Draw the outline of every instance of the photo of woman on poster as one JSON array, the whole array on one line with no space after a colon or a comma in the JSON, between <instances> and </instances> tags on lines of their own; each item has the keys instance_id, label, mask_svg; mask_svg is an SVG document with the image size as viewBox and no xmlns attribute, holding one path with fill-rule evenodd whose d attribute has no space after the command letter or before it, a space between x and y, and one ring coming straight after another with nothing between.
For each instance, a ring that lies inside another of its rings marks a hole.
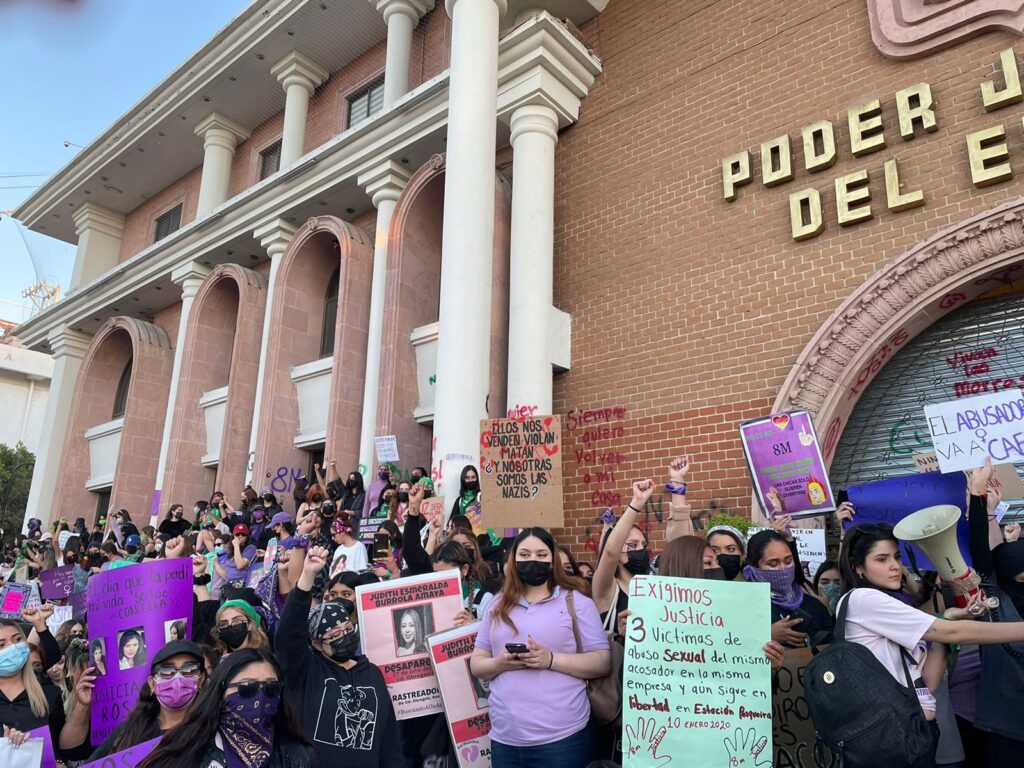
<instances>
[{"instance_id":1,"label":"photo of woman on poster","mask_svg":"<svg viewBox=\"0 0 1024 768\"><path fill-rule=\"evenodd\" d=\"M400 609L393 612L395 627L396 657L403 657L427 653L425 638L433 628L432 616L429 622L429 631L425 630L424 618L422 613L425 609L430 610L428 605L415 608Z\"/></svg>"},{"instance_id":2,"label":"photo of woman on poster","mask_svg":"<svg viewBox=\"0 0 1024 768\"><path fill-rule=\"evenodd\" d=\"M470 666L470 661L468 657L465 661L467 672L470 678L475 696L477 709L484 710L489 707L489 684L473 675Z\"/></svg>"},{"instance_id":3,"label":"photo of woman on poster","mask_svg":"<svg viewBox=\"0 0 1024 768\"><path fill-rule=\"evenodd\" d=\"M126 630L119 635L118 645L119 661L119 669L123 670L145 665L147 660L143 627Z\"/></svg>"},{"instance_id":4,"label":"photo of woman on poster","mask_svg":"<svg viewBox=\"0 0 1024 768\"><path fill-rule=\"evenodd\" d=\"M190 639L187 635L187 625L184 619L165 621L165 642L170 642Z\"/></svg>"},{"instance_id":5,"label":"photo of woman on poster","mask_svg":"<svg viewBox=\"0 0 1024 768\"><path fill-rule=\"evenodd\" d=\"M105 643L102 638L94 638L90 644L90 654L93 665L96 669L98 677L106 674L106 664Z\"/></svg>"}]
</instances>

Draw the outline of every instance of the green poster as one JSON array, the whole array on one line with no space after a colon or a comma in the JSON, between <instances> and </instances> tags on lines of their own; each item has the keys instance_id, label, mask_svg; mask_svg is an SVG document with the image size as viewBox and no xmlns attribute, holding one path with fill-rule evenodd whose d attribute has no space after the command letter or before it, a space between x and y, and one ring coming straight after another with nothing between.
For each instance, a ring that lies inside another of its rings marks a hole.
<instances>
[{"instance_id":1,"label":"green poster","mask_svg":"<svg viewBox=\"0 0 1024 768\"><path fill-rule=\"evenodd\" d=\"M624 768L772 768L772 721L771 668L762 648L770 639L770 594L768 584L637 576L631 580L629 590L629 616L625 647L622 738Z\"/></svg>"}]
</instances>

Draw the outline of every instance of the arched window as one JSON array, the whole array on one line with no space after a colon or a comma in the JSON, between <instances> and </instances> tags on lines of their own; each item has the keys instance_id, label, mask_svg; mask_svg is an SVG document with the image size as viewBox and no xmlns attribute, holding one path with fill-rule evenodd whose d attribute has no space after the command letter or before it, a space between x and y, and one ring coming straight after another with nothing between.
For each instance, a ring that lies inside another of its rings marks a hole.
<instances>
[{"instance_id":1,"label":"arched window","mask_svg":"<svg viewBox=\"0 0 1024 768\"><path fill-rule=\"evenodd\" d=\"M321 358L332 356L333 352L337 317L339 288L340 268L334 271L329 281L325 297L321 347L320 354Z\"/></svg>"},{"instance_id":2,"label":"arched window","mask_svg":"<svg viewBox=\"0 0 1024 768\"><path fill-rule=\"evenodd\" d=\"M111 419L116 419L124 416L126 408L126 404L132 373L132 361L129 360L122 373L116 388L113 411Z\"/></svg>"}]
</instances>

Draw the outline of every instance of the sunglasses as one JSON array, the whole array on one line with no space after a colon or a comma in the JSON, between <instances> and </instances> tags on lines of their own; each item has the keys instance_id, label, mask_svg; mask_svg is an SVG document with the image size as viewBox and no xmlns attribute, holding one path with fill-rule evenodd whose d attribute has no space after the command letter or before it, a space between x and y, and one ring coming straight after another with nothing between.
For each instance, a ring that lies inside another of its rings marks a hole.
<instances>
[{"instance_id":1,"label":"sunglasses","mask_svg":"<svg viewBox=\"0 0 1024 768\"><path fill-rule=\"evenodd\" d=\"M216 628L219 630L223 630L228 628L234 626L248 625L248 620L241 618L237 618L230 622L225 621L221 621L217 623Z\"/></svg>"},{"instance_id":2,"label":"sunglasses","mask_svg":"<svg viewBox=\"0 0 1024 768\"><path fill-rule=\"evenodd\" d=\"M239 695L243 698L249 699L254 697L258 691L263 690L269 698L279 698L282 692L282 684L276 680L270 681L247 681L227 686L227 688L236 687Z\"/></svg>"},{"instance_id":3,"label":"sunglasses","mask_svg":"<svg viewBox=\"0 0 1024 768\"><path fill-rule=\"evenodd\" d=\"M197 662L187 662L178 667L171 665L160 665L154 669L154 676L163 680L169 680L178 675L185 678L193 678L198 677L203 667Z\"/></svg>"}]
</instances>

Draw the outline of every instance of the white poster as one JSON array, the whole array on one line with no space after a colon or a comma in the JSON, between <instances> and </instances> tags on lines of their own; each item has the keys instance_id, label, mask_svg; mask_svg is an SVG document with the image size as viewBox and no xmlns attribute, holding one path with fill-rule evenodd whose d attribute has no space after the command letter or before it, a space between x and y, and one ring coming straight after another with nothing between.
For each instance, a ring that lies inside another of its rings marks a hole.
<instances>
[{"instance_id":1,"label":"white poster","mask_svg":"<svg viewBox=\"0 0 1024 768\"><path fill-rule=\"evenodd\" d=\"M798 553L807 578L812 579L823 562L827 559L826 550L825 531L821 529L789 529L796 542ZM748 538L757 532L770 529L753 527L748 530Z\"/></svg>"},{"instance_id":2,"label":"white poster","mask_svg":"<svg viewBox=\"0 0 1024 768\"><path fill-rule=\"evenodd\" d=\"M1024 394L1018 389L1004 391L927 406L924 411L942 473L947 473L981 467L988 455L994 464L1024 462Z\"/></svg>"},{"instance_id":3,"label":"white poster","mask_svg":"<svg viewBox=\"0 0 1024 768\"><path fill-rule=\"evenodd\" d=\"M375 443L378 461L382 463L395 462L399 461L399 455L396 436L393 435L389 436L381 436L375 437Z\"/></svg>"}]
</instances>

